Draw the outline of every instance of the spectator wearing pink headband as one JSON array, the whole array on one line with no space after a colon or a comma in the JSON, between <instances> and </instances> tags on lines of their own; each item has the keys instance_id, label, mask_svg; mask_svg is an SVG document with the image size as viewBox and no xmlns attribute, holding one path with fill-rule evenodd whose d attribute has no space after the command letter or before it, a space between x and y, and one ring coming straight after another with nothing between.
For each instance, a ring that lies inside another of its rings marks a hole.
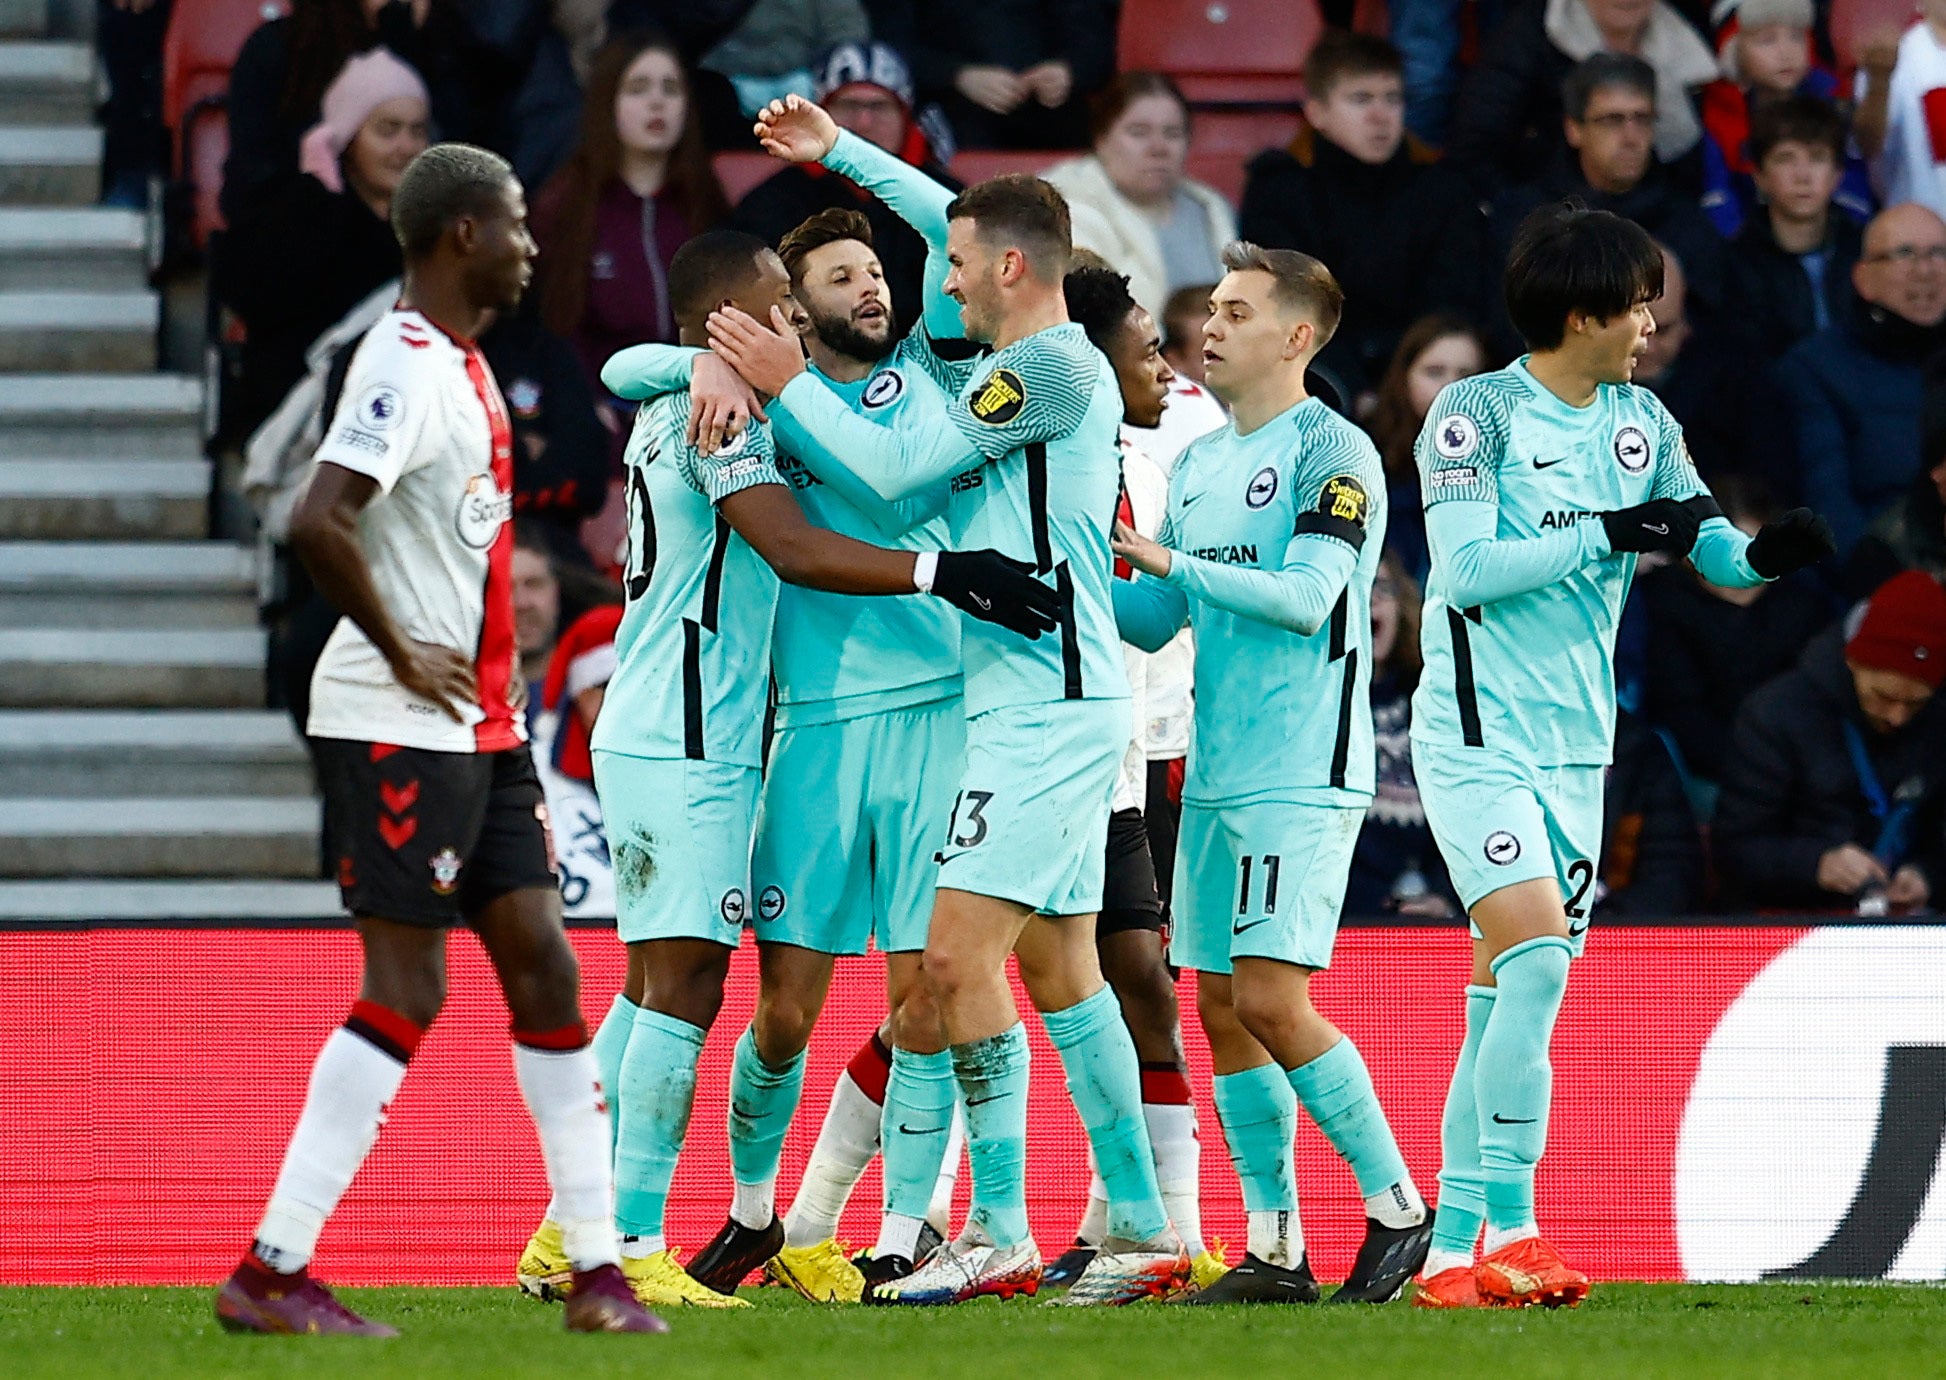
<instances>
[{"instance_id":1,"label":"spectator wearing pink headband","mask_svg":"<svg viewBox=\"0 0 1946 1380\"><path fill-rule=\"evenodd\" d=\"M216 258L220 299L243 321L246 334L238 385L226 397L226 411L237 432L248 431L271 412L304 372L307 346L373 290L401 273L400 251L389 222L391 199L407 164L428 144L429 104L425 84L413 68L383 47L350 58L324 93L321 119L301 139L299 165L269 194L236 217Z\"/></svg>"}]
</instances>

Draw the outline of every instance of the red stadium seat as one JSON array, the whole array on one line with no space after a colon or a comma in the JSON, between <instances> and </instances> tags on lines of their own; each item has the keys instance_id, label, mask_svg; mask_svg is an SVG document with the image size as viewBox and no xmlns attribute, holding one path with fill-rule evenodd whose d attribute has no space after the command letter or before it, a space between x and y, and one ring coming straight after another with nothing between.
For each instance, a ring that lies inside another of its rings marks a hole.
<instances>
[{"instance_id":1,"label":"red stadium seat","mask_svg":"<svg viewBox=\"0 0 1946 1380\"><path fill-rule=\"evenodd\" d=\"M949 168L953 176L967 185L1010 173L1040 174L1052 165L1077 156L1076 151L963 150L956 155Z\"/></svg>"},{"instance_id":2,"label":"red stadium seat","mask_svg":"<svg viewBox=\"0 0 1946 1380\"><path fill-rule=\"evenodd\" d=\"M1219 190L1234 206L1240 203L1248 161L1264 150L1287 145L1302 126L1301 117L1293 111L1263 111L1202 109L1194 113L1187 174Z\"/></svg>"},{"instance_id":3,"label":"red stadium seat","mask_svg":"<svg viewBox=\"0 0 1946 1380\"><path fill-rule=\"evenodd\" d=\"M1117 53L1119 70L1156 70L1173 75L1192 104L1293 104L1301 98L1303 64L1323 30L1323 19L1315 0L1123 0Z\"/></svg>"},{"instance_id":4,"label":"red stadium seat","mask_svg":"<svg viewBox=\"0 0 1946 1380\"><path fill-rule=\"evenodd\" d=\"M222 223L217 203L228 142L225 103L230 71L245 40L263 21L288 13L287 0L178 0L168 26L163 53L163 117L175 136L176 175L192 188L194 209L191 239L199 250Z\"/></svg>"},{"instance_id":5,"label":"red stadium seat","mask_svg":"<svg viewBox=\"0 0 1946 1380\"><path fill-rule=\"evenodd\" d=\"M733 151L717 153L712 160L714 171L728 201L734 205L755 187L783 168L785 164L767 154L758 152Z\"/></svg>"}]
</instances>

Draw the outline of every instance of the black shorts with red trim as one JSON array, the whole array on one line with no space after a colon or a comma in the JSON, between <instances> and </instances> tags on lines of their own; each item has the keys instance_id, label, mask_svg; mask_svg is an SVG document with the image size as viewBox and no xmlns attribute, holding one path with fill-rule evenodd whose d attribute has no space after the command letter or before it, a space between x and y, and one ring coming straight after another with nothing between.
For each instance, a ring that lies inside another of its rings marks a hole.
<instances>
[{"instance_id":1,"label":"black shorts with red trim","mask_svg":"<svg viewBox=\"0 0 1946 1380\"><path fill-rule=\"evenodd\" d=\"M1096 924L1097 937L1138 930L1162 933L1165 927L1165 908L1158 892L1146 823L1141 810L1128 809L1112 812L1108 827L1106 860L1101 907Z\"/></svg>"},{"instance_id":2,"label":"black shorts with red trim","mask_svg":"<svg viewBox=\"0 0 1946 1380\"><path fill-rule=\"evenodd\" d=\"M344 905L354 915L440 928L464 924L493 900L515 890L558 886L542 790L526 745L492 753L451 753L356 740L311 739L325 800L327 834Z\"/></svg>"}]
</instances>

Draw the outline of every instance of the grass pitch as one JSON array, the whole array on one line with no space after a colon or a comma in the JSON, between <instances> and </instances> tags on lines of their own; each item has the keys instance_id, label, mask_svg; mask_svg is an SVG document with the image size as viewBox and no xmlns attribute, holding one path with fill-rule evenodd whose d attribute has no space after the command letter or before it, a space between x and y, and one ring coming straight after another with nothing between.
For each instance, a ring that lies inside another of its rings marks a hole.
<instances>
[{"instance_id":1,"label":"grass pitch","mask_svg":"<svg viewBox=\"0 0 1946 1380\"><path fill-rule=\"evenodd\" d=\"M693 1380L709 1377L948 1377L1149 1380L1357 1376L1545 1380L1565 1376L1644 1377L1946 1376L1946 1287L1817 1284L1745 1286L1605 1285L1579 1310L1428 1314L1397 1304L1383 1309L1281 1308L1070 1310L986 1301L951 1310L823 1309L775 1289L744 1291L759 1307L745 1313L679 1313L665 1337L569 1337L560 1330L560 1312L503 1289L388 1289L343 1291L351 1306L403 1330L398 1341L237 1337L219 1330L204 1289L0 1289L0 1375L24 1377L391 1377L666 1377Z\"/></svg>"}]
</instances>

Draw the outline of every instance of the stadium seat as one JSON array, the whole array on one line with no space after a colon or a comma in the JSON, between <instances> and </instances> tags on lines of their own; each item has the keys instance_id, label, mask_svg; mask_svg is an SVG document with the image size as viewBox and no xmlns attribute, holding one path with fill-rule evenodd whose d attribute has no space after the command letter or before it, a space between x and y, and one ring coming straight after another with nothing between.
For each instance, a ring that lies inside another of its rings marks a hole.
<instances>
[{"instance_id":1,"label":"stadium seat","mask_svg":"<svg viewBox=\"0 0 1946 1380\"><path fill-rule=\"evenodd\" d=\"M1301 98L1301 66L1322 32L1323 20L1315 0L1126 0L1122 7L1117 53L1119 70L1154 70L1172 74L1192 104L1292 104Z\"/></svg>"},{"instance_id":2,"label":"stadium seat","mask_svg":"<svg viewBox=\"0 0 1946 1380\"><path fill-rule=\"evenodd\" d=\"M756 186L767 180L785 165L768 154L757 152L732 151L715 154L712 160L714 171L728 201L734 205Z\"/></svg>"},{"instance_id":3,"label":"stadium seat","mask_svg":"<svg viewBox=\"0 0 1946 1380\"><path fill-rule=\"evenodd\" d=\"M968 185L1010 173L1024 173L1038 175L1054 164L1078 156L1075 150L963 150L954 157L949 169L954 177Z\"/></svg>"},{"instance_id":4,"label":"stadium seat","mask_svg":"<svg viewBox=\"0 0 1946 1380\"><path fill-rule=\"evenodd\" d=\"M228 141L226 99L230 71L245 40L263 21L288 13L288 0L178 0L170 20L163 51L163 118L175 137L175 177L189 186L193 201L191 240L199 250L221 222L218 200Z\"/></svg>"},{"instance_id":5,"label":"stadium seat","mask_svg":"<svg viewBox=\"0 0 1946 1380\"><path fill-rule=\"evenodd\" d=\"M1918 19L1916 0L1832 0L1828 18L1828 31L1841 73L1847 80L1855 66L1858 41L1875 29L1888 27L1902 32Z\"/></svg>"},{"instance_id":6,"label":"stadium seat","mask_svg":"<svg viewBox=\"0 0 1946 1380\"><path fill-rule=\"evenodd\" d=\"M1240 203L1248 161L1264 150L1287 145L1302 126L1301 117L1293 111L1265 111L1204 109L1194 112L1191 145L1187 163L1188 175L1217 189L1235 206Z\"/></svg>"}]
</instances>

